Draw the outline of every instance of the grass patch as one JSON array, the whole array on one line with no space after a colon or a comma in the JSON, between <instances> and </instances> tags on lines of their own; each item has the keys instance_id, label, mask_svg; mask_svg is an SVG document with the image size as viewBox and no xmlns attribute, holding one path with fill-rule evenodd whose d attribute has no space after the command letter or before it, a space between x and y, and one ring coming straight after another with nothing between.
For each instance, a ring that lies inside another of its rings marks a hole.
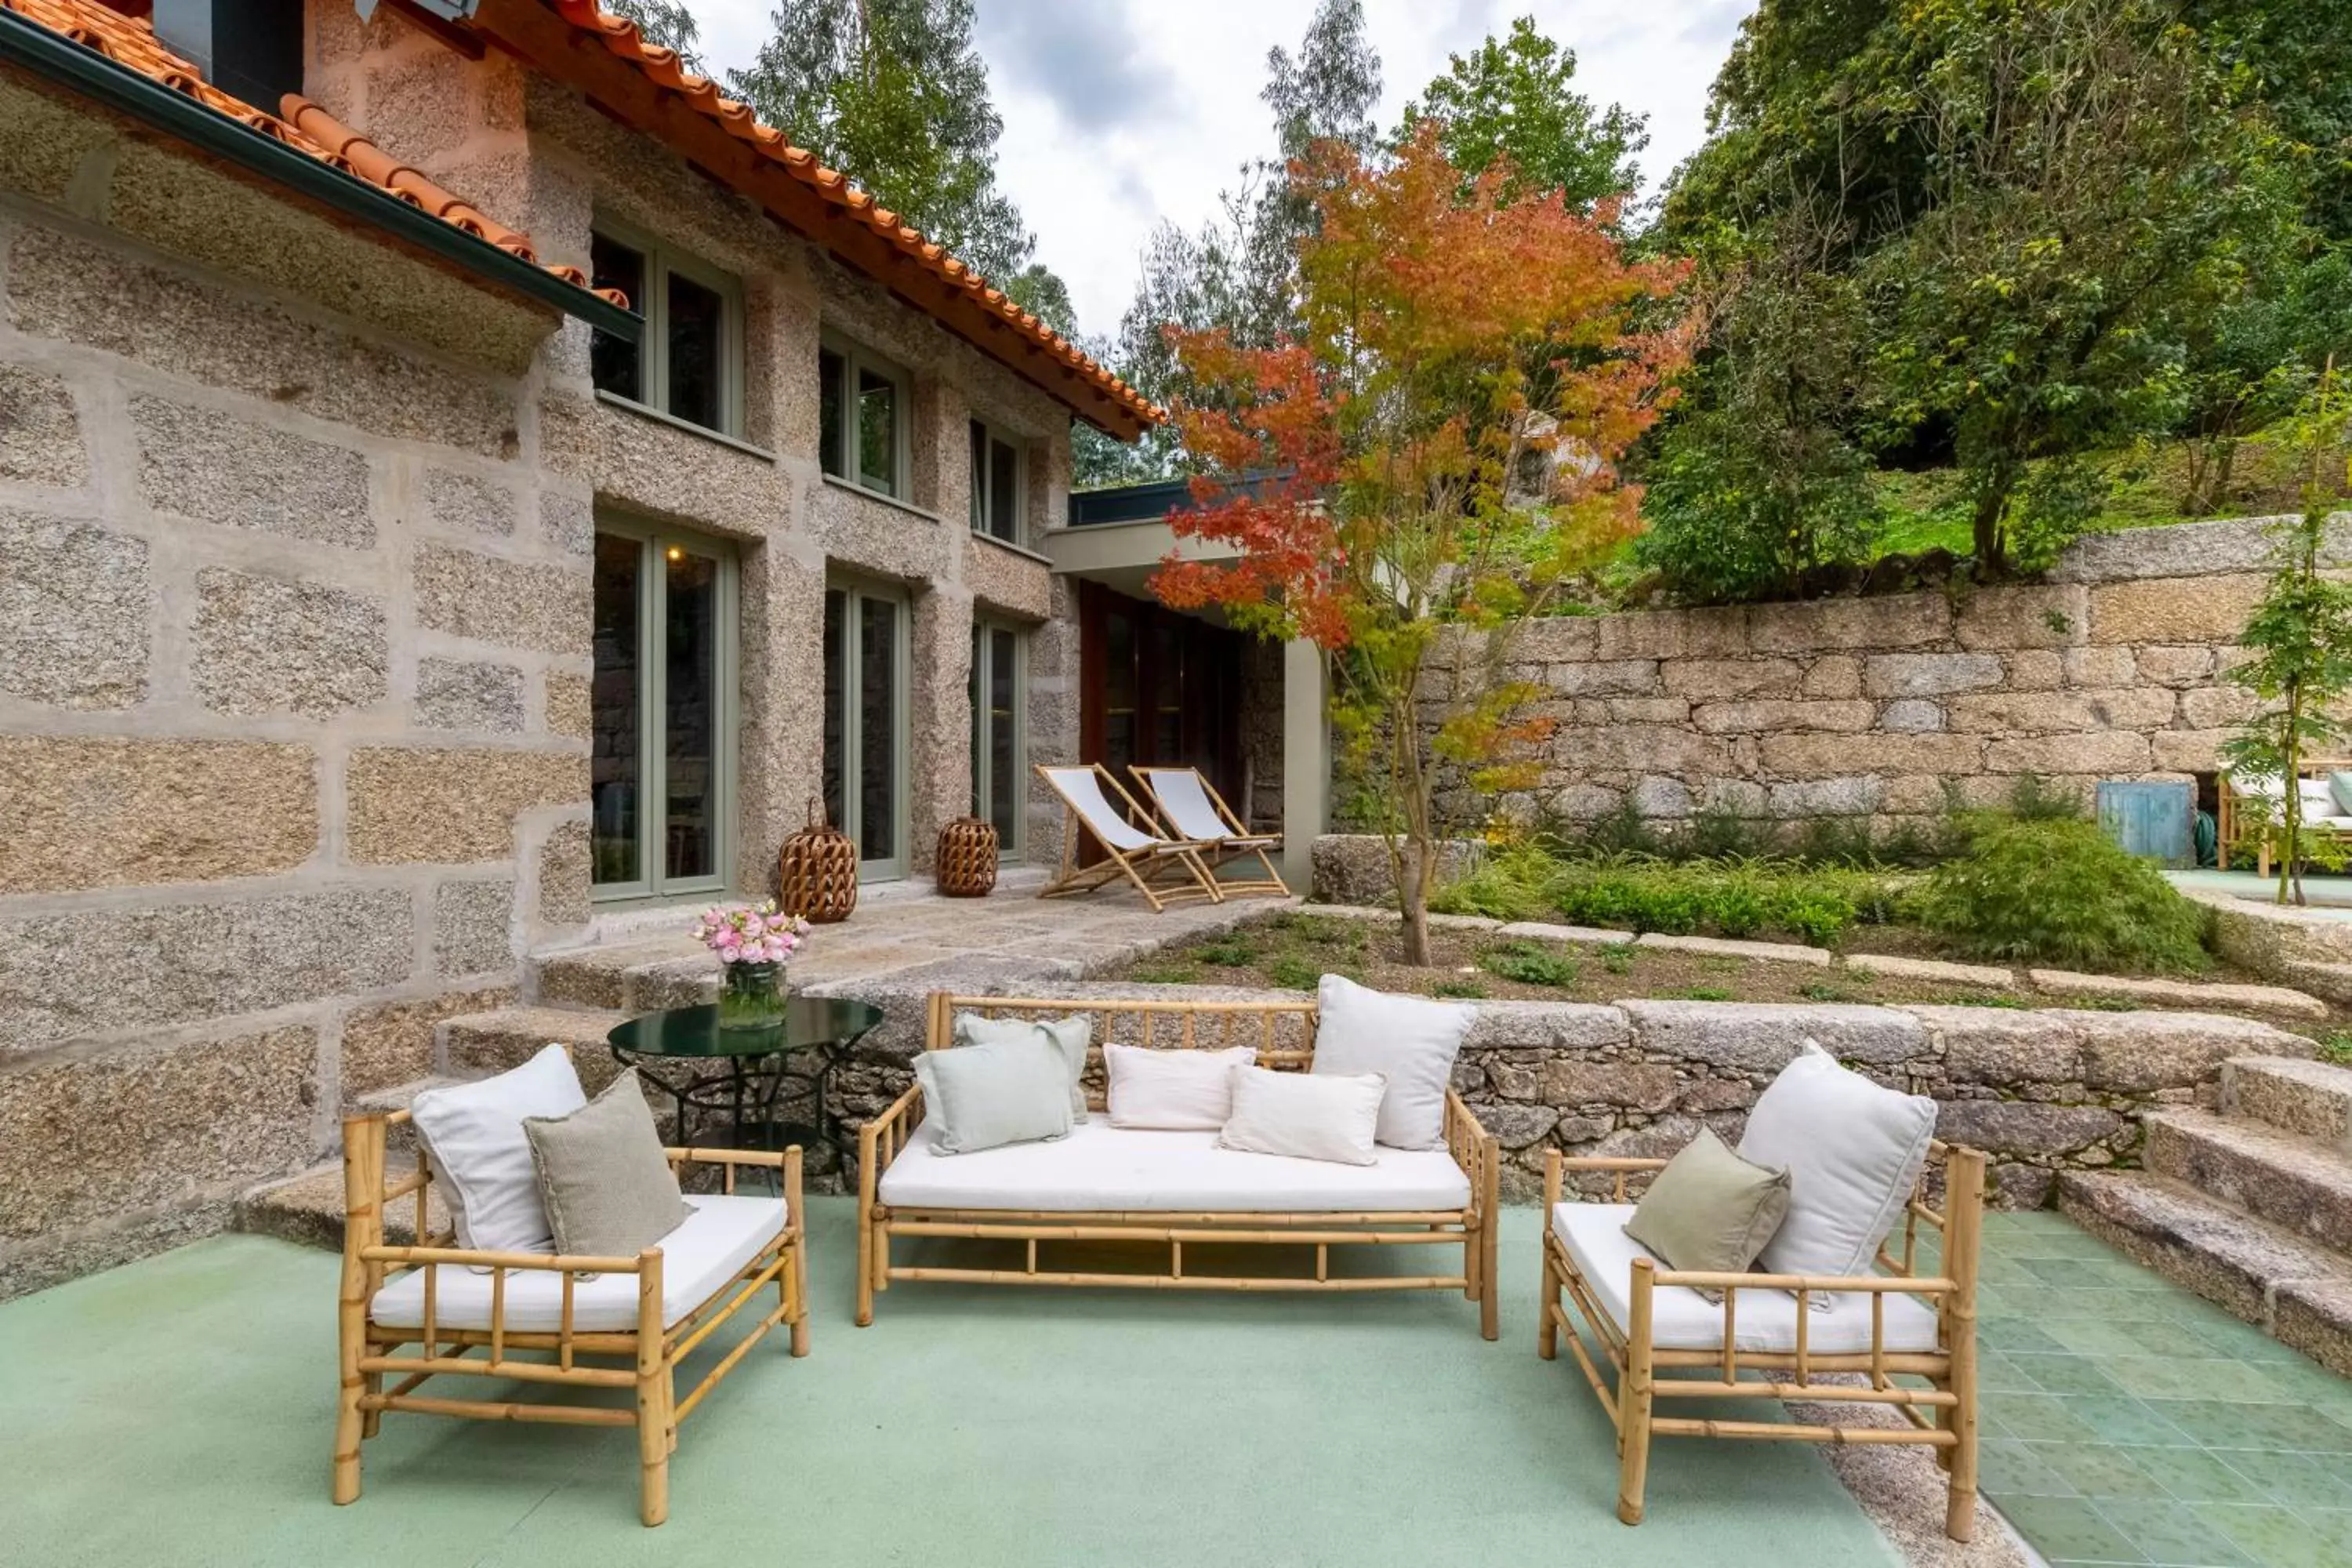
<instances>
[{"instance_id":1,"label":"grass patch","mask_svg":"<svg viewBox=\"0 0 2352 1568\"><path fill-rule=\"evenodd\" d=\"M1694 986L1666 993L1667 999L1675 999L1706 1002L1722 1002L1733 1000L1733 994L1729 989L1715 986Z\"/></svg>"},{"instance_id":2,"label":"grass patch","mask_svg":"<svg viewBox=\"0 0 2352 1568\"><path fill-rule=\"evenodd\" d=\"M1478 960L1483 968L1504 979L1528 984L1561 987L1575 985L1581 970L1576 961L1566 953L1549 951L1531 942L1515 942L1484 952Z\"/></svg>"},{"instance_id":3,"label":"grass patch","mask_svg":"<svg viewBox=\"0 0 2352 1568\"><path fill-rule=\"evenodd\" d=\"M1804 1000L1824 1003L1855 1003L1865 999L1859 992L1846 986L1828 983L1813 982L1799 987L1799 994Z\"/></svg>"},{"instance_id":4,"label":"grass patch","mask_svg":"<svg viewBox=\"0 0 2352 1568\"><path fill-rule=\"evenodd\" d=\"M1227 967L1246 967L1257 962L1260 956L1257 945L1241 933L1234 933L1204 941L1192 951L1202 963Z\"/></svg>"},{"instance_id":5,"label":"grass patch","mask_svg":"<svg viewBox=\"0 0 2352 1568\"><path fill-rule=\"evenodd\" d=\"M1265 966L1265 972L1270 983L1282 989L1313 992L1318 988L1321 977L1329 968L1296 953L1281 953L1270 960Z\"/></svg>"},{"instance_id":6,"label":"grass patch","mask_svg":"<svg viewBox=\"0 0 2352 1568\"><path fill-rule=\"evenodd\" d=\"M1432 994L1440 998L1475 1000L1486 999L1489 994L1487 988L1475 978L1454 978L1437 982L1431 987Z\"/></svg>"},{"instance_id":7,"label":"grass patch","mask_svg":"<svg viewBox=\"0 0 2352 1568\"><path fill-rule=\"evenodd\" d=\"M1631 971L1639 950L1631 943L1607 943L1599 947L1596 951L1606 971L1614 975L1623 975Z\"/></svg>"},{"instance_id":8,"label":"grass patch","mask_svg":"<svg viewBox=\"0 0 2352 1568\"><path fill-rule=\"evenodd\" d=\"M2352 1031L2338 1029L2318 1038L2318 1059L2333 1065L2352 1067Z\"/></svg>"},{"instance_id":9,"label":"grass patch","mask_svg":"<svg viewBox=\"0 0 2352 1568\"><path fill-rule=\"evenodd\" d=\"M1185 984L1197 983L1201 977L1199 965L1181 962L1152 962L1148 960L1138 963L1129 972L1127 977L1141 983L1155 984Z\"/></svg>"}]
</instances>

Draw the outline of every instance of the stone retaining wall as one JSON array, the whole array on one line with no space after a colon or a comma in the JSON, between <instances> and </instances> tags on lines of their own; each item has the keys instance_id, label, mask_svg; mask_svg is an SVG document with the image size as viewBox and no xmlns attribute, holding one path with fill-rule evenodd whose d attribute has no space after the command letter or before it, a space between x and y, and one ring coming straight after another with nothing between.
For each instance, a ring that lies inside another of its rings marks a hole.
<instances>
[{"instance_id":1,"label":"stone retaining wall","mask_svg":"<svg viewBox=\"0 0 2352 1568\"><path fill-rule=\"evenodd\" d=\"M2183 778L2216 770L2218 745L2250 710L2247 695L2223 679L2236 639L2263 584L2264 520L2233 520L2090 536L2069 550L2046 582L1959 591L1549 619L1522 632L1505 674L1542 689L1530 712L1553 721L1538 786L1498 803L1510 812L1591 819L1630 801L1645 816L1673 820L1709 807L1754 817L1925 816L1941 809L1949 780L1973 803L1999 798L2015 776L2032 773L2084 788L2099 779ZM1475 823L1497 803L1452 786L1442 803L1455 822ZM1440 696L1451 671L1432 676Z\"/></svg>"},{"instance_id":2,"label":"stone retaining wall","mask_svg":"<svg viewBox=\"0 0 2352 1568\"><path fill-rule=\"evenodd\" d=\"M1940 1102L1939 1134L1989 1152L1997 1203L2013 1208L2042 1205L2060 1170L2137 1163L2142 1111L2159 1107L2216 1103L2221 1063L2234 1055L2313 1056L2310 1039L2243 1018L2189 1013L1635 1001L1607 1005L1503 1001L1477 1003L1478 1018L1457 1066L1455 1086L1503 1145L1506 1196L1519 1202L1537 1196L1546 1150L1615 1155L1670 1154L1704 1125L1735 1142L1759 1091L1809 1037L1875 1080ZM838 986L883 1005L889 1018L832 1078L830 1109L849 1126L877 1114L912 1081L908 1063L921 1047L923 1010L915 993ZM1297 993L1099 982L1025 983L1022 994L1081 1003L1115 998L1298 1000ZM1130 1019L1113 1038L1131 1037Z\"/></svg>"}]
</instances>

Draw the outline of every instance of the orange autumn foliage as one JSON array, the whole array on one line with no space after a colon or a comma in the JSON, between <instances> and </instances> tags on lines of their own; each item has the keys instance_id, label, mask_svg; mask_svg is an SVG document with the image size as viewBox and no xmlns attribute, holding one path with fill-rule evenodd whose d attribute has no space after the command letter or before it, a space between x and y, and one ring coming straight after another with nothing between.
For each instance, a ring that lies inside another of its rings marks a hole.
<instances>
[{"instance_id":1,"label":"orange autumn foliage","mask_svg":"<svg viewBox=\"0 0 2352 1568\"><path fill-rule=\"evenodd\" d=\"M1550 609L1562 587L1639 530L1639 488L1621 482L1619 460L1669 402L1693 342L1692 312L1676 297L1686 264L1626 258L1611 203L1589 216L1557 197L1507 201L1507 169L1465 181L1426 125L1390 160L1367 165L1346 145L1328 142L1291 170L1296 188L1313 196L1319 219L1297 254L1300 337L1262 349L1235 346L1223 331L1168 333L1195 391L1173 413L1188 450L1208 471L1191 484L1196 509L1171 514L1176 536L1225 547L1228 560L1166 559L1150 585L1172 607L1223 606L1238 625L1342 651L1334 727L1389 774L1390 840L1408 916L1409 954L1434 872L1433 783L1437 763L1460 763L1481 789L1525 787L1525 754L1546 727L1518 712L1531 693L1498 679L1503 654L1516 627ZM1450 637L1454 672L1435 700L1423 668Z\"/></svg>"}]
</instances>

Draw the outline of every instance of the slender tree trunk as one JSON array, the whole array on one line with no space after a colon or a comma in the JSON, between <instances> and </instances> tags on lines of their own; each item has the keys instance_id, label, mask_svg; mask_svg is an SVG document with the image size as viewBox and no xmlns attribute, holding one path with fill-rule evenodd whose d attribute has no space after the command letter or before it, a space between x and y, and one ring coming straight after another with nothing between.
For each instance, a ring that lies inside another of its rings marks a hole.
<instances>
[{"instance_id":1,"label":"slender tree trunk","mask_svg":"<svg viewBox=\"0 0 2352 1568\"><path fill-rule=\"evenodd\" d=\"M2001 525L2005 514L2009 488L2005 483L1979 496L1974 508L1972 521L1973 549L1979 573L1988 580L2006 575L2006 552Z\"/></svg>"},{"instance_id":2,"label":"slender tree trunk","mask_svg":"<svg viewBox=\"0 0 2352 1568\"><path fill-rule=\"evenodd\" d=\"M2302 683L2298 680L2288 684L2284 743L2282 749L2283 774L2283 829L2277 903L2301 905L2305 901L2298 868L2302 820L2301 790L2298 777L2301 752Z\"/></svg>"},{"instance_id":3,"label":"slender tree trunk","mask_svg":"<svg viewBox=\"0 0 2352 1568\"><path fill-rule=\"evenodd\" d=\"M1428 932L1428 902L1433 885L1437 847L1433 841L1433 817L1427 774L1423 765L1413 685L1408 684L1391 702L1391 721L1397 735L1392 754L1391 780L1406 815L1407 865L1399 879L1403 963L1426 968L1432 962Z\"/></svg>"}]
</instances>

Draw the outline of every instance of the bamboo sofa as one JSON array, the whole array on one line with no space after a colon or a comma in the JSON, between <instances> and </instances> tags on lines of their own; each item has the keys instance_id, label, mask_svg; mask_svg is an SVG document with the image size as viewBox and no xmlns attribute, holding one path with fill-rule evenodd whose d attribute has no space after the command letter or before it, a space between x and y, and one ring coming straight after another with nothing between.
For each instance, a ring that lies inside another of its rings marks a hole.
<instances>
[{"instance_id":1,"label":"bamboo sofa","mask_svg":"<svg viewBox=\"0 0 2352 1568\"><path fill-rule=\"evenodd\" d=\"M1458 1290L1478 1303L1481 1334L1496 1339L1496 1236L1499 1146L1454 1092L1446 1095L1442 1151L1381 1150L1377 1164L1360 1167L1215 1149L1215 1133L1118 1130L1096 1115L1063 1140L943 1157L930 1152L919 1085L859 1130L856 1324L871 1324L876 1296L896 1283L919 1281L1241 1291ZM934 994L928 999L925 1049L952 1049L954 1016L968 1011L992 1017L1092 1016L1095 1062L1102 1041L1180 1049L1255 1046L1260 1067L1303 1071L1311 1066L1318 1010L1315 1001L1044 1000ZM1455 1247L1462 1249L1459 1270L1381 1275L1332 1272L1334 1248ZM893 1245L950 1239L1000 1244L995 1266L939 1260L899 1262ZM1295 1264L1293 1271L1244 1272L1203 1264L1197 1248L1237 1247ZM1087 1248L1109 1248L1135 1268L1104 1268Z\"/></svg>"},{"instance_id":2,"label":"bamboo sofa","mask_svg":"<svg viewBox=\"0 0 2352 1568\"><path fill-rule=\"evenodd\" d=\"M2229 870L2232 850L2252 841L2258 876L2270 876L2274 845L2261 828L2282 816L2284 790L2277 776L2240 778L2225 772L2220 778L2217 830L2217 866ZM2305 844L2319 837L2352 837L2352 816L2345 813L2332 788L2331 774L2352 771L2352 758L2305 758L2297 769L2296 785L2302 810L2302 827Z\"/></svg>"},{"instance_id":3,"label":"bamboo sofa","mask_svg":"<svg viewBox=\"0 0 2352 1568\"><path fill-rule=\"evenodd\" d=\"M1641 1522L1651 1440L1658 1436L1929 1446L1948 1479L1947 1534L1965 1543L1973 1532L1978 1471L1976 1305L1986 1162L1979 1152L1937 1142L1878 1260L1882 1273L1855 1277L1682 1272L1662 1268L1622 1231L1631 1212L1627 1178L1664 1168L1665 1159L1548 1155L1538 1354L1553 1360L1561 1336L1617 1431L1620 1465L1618 1515L1628 1525ZM1906 1421L1895 1427L1702 1419L1655 1415L1659 1401L1757 1398L1893 1407ZM1612 1202L1562 1202L1566 1179L1597 1173ZM1934 1273L1917 1247L1923 1225L1940 1235ZM1579 1332L1579 1318L1613 1372L1607 1381ZM1721 1291L1719 1306L1699 1292Z\"/></svg>"},{"instance_id":4,"label":"bamboo sofa","mask_svg":"<svg viewBox=\"0 0 2352 1568\"><path fill-rule=\"evenodd\" d=\"M694 1212L662 1245L625 1258L473 1251L457 1247L453 1232L432 1233L427 1217L433 1173L421 1152L408 1171L387 1177L387 1134L410 1118L406 1110L349 1118L342 1123L346 1215L340 1307L340 1386L332 1467L332 1500L348 1505L361 1495L362 1447L388 1410L493 1420L635 1427L638 1436L641 1522L656 1527L667 1518L667 1466L682 1422L772 1328L785 1323L793 1357L808 1352L801 1152L668 1148L671 1167L717 1167L719 1194L687 1198ZM431 1397L414 1391L434 1376L478 1377L631 1396L628 1405ZM757 1319L683 1398L676 1391L679 1366L723 1325L748 1310ZM400 1200L414 1199L415 1246L387 1244L386 1217ZM748 1168L775 1171L782 1199L737 1194L738 1172ZM754 1300L772 1285L774 1304L761 1310Z\"/></svg>"}]
</instances>

